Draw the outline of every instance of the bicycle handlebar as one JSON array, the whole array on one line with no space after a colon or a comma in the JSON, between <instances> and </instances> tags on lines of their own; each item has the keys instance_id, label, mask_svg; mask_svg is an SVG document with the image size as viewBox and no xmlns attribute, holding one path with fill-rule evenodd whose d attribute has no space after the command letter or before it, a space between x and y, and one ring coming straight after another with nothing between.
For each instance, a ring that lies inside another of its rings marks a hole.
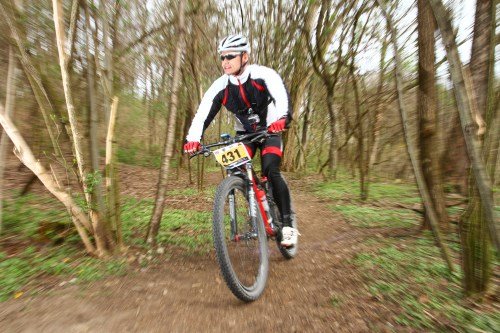
<instances>
[{"instance_id":1,"label":"bicycle handlebar","mask_svg":"<svg viewBox=\"0 0 500 333\"><path fill-rule=\"evenodd\" d=\"M254 142L263 137L268 137L272 135L277 135L273 133L269 133L266 128L265 130L257 131L257 132L239 135L236 136L227 140L214 143L205 145L201 145L201 149L189 156L190 159L196 156L203 154L210 154L212 151L209 149L213 147L223 146L243 141L250 139L249 142Z\"/></svg>"}]
</instances>

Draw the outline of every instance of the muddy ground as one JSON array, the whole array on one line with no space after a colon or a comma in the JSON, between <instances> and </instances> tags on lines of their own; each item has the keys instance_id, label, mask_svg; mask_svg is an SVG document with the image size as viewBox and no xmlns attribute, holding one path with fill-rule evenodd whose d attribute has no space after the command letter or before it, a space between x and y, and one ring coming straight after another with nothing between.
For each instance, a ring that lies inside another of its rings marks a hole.
<instances>
[{"instance_id":1,"label":"muddy ground","mask_svg":"<svg viewBox=\"0 0 500 333\"><path fill-rule=\"evenodd\" d=\"M172 249L165 255L158 257L155 263L143 268L133 268L124 276L112 277L88 284L76 284L56 285L39 294L10 300L0 304L0 331L5 332L224 332L228 331L249 332L390 332L412 331L407 328L397 326L393 319L398 309L382 300L373 298L367 290L363 275L351 260L358 253L370 249L364 240L370 237L383 237L387 230L362 229L351 226L329 208L333 203L312 193L308 180L293 180L290 175L289 181L301 232L299 254L294 260L284 260L274 243L270 243L271 254L268 284L263 296L253 303L243 303L233 296L222 279L213 252L202 255ZM123 193L140 197L153 197L158 171L138 167L122 167ZM19 180L29 175L11 167L8 176ZM187 187L184 175L179 180L170 183L170 188L183 188ZM193 203L174 200L171 205L188 208ZM221 177L216 173L209 182L216 183Z\"/></svg>"}]
</instances>

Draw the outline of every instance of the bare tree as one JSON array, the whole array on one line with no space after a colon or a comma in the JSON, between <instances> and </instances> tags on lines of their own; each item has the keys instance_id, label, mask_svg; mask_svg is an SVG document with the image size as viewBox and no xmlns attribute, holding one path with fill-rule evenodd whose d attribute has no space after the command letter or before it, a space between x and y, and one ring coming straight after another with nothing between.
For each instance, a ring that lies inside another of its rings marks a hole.
<instances>
[{"instance_id":1,"label":"bare tree","mask_svg":"<svg viewBox=\"0 0 500 333\"><path fill-rule=\"evenodd\" d=\"M300 31L299 35L294 43L294 47L290 55L284 53L275 58L282 58L287 60L287 57L292 57L295 61L287 61L288 65L284 73L291 73L291 79L287 82L290 90L290 96L292 107L291 114L297 120L292 123L291 129L285 136L285 153L283 159L282 166L284 170L292 171L297 161L294 162L294 158L297 158L297 155L292 153L296 150L301 151L301 146L297 147L298 140L296 140L296 134L298 126L299 111L304 100L311 98L305 95L307 86L313 73L313 69L310 64L307 54L303 52L306 47L308 35L307 32L312 30L314 22L314 16L317 11L317 3L304 3L305 8L298 9L297 13L303 13L303 15L296 15L295 17L303 27ZM290 28L294 28L293 24Z\"/></svg>"},{"instance_id":2,"label":"bare tree","mask_svg":"<svg viewBox=\"0 0 500 333\"><path fill-rule=\"evenodd\" d=\"M380 133L382 122L384 116L382 111L381 102L381 98L384 85L384 79L386 67L386 59L387 42L385 38L382 42L379 71L379 80L377 90L377 101L374 110L373 118L374 124L374 128L372 134L373 135L372 142L373 142L370 156L369 161L369 170L373 167L376 161L376 158L379 147L380 137Z\"/></svg>"},{"instance_id":3,"label":"bare tree","mask_svg":"<svg viewBox=\"0 0 500 333\"><path fill-rule=\"evenodd\" d=\"M73 99L73 94L68 71L67 66L68 57L65 48L65 33L63 15L62 0L53 0L53 11L60 65L67 110L73 138L73 145L79 173L87 202L90 207L90 216L94 231L94 235L96 242L96 252L98 256L103 256L107 255L109 250L113 250L113 243L107 232L106 228L103 222L103 216L100 216L99 211L92 207L92 192L98 189L93 189L89 187L89 183L95 175L88 173L85 164L85 160L83 155L82 142Z\"/></svg>"},{"instance_id":4,"label":"bare tree","mask_svg":"<svg viewBox=\"0 0 500 333\"><path fill-rule=\"evenodd\" d=\"M494 84L493 71L494 55L493 57L495 25L495 7L491 0L478 0L476 4L476 11L470 65L473 86L469 96L473 96L470 101L471 106L477 108L477 112L482 119L486 119L486 139L482 144L482 158L486 166L488 176L493 180L496 161L496 149L491 145L498 145L498 124L494 124L498 117L493 106L494 97L492 93ZM470 180L469 188L470 200L468 210L461 219L460 228L460 233L462 244L462 263L464 274L464 285L467 295L482 297L487 290L491 280L492 264L492 255L491 240L488 233L488 225L481 195L478 190L477 181L474 174Z\"/></svg>"},{"instance_id":5,"label":"bare tree","mask_svg":"<svg viewBox=\"0 0 500 333\"><path fill-rule=\"evenodd\" d=\"M328 158L324 165L328 165L328 177L336 178L337 148L336 137L337 121L337 117L334 104L335 88L339 80L340 71L343 65L343 52L342 45L346 35L349 30L349 25L342 26L343 21L347 18L349 13L357 3L357 1L353 1L346 5L338 4L332 11L330 2L325 0L321 2L317 24L314 31L315 44L314 48L310 41L307 45L315 73L320 77L324 84L327 92L327 105L329 118L330 140ZM336 63L333 70L325 58L328 49L335 34L340 27L343 28L340 38L339 45L336 55ZM358 11L363 11L363 6Z\"/></svg>"},{"instance_id":6,"label":"bare tree","mask_svg":"<svg viewBox=\"0 0 500 333\"><path fill-rule=\"evenodd\" d=\"M299 171L306 171L307 163L306 164L307 157L306 153L308 149L309 128L311 124L311 119L313 95L312 89L313 85L310 81L308 91L308 96L303 116L300 141L298 145L296 160L296 169Z\"/></svg>"},{"instance_id":7,"label":"bare tree","mask_svg":"<svg viewBox=\"0 0 500 333\"><path fill-rule=\"evenodd\" d=\"M31 150L20 134L19 132L8 116L5 115L3 107L0 104L0 123L14 144L16 154L19 159L25 165L37 176L44 185L56 198L64 204L71 216L75 226L85 246L88 253L99 255L88 236L88 231L92 229L92 225L84 213L74 201L70 195L61 189L55 181L53 177L43 166L40 161L35 158Z\"/></svg>"},{"instance_id":8,"label":"bare tree","mask_svg":"<svg viewBox=\"0 0 500 333\"><path fill-rule=\"evenodd\" d=\"M355 111L356 115L355 126L357 129L357 156L360 184L360 199L364 201L368 199L369 181L369 149L370 143L369 141L370 135L366 133L363 116L370 110L365 110L366 107L361 103L360 90L355 71L355 58L358 53L359 49L362 44L362 40L367 28L374 7L372 7L368 14L366 21L359 31L357 31L357 25L359 18L363 11L358 11L355 17L353 25L351 41L351 60L349 68L349 73L353 86ZM358 38L355 37L359 34Z\"/></svg>"},{"instance_id":9,"label":"bare tree","mask_svg":"<svg viewBox=\"0 0 500 333\"><path fill-rule=\"evenodd\" d=\"M105 159L106 169L106 180L107 206L108 218L117 243L119 249L123 248L123 239L121 227L120 210L120 202L118 184L118 174L116 164L114 145L115 126L116 124L118 103L119 99L115 97L112 104L106 139L106 155Z\"/></svg>"},{"instance_id":10,"label":"bare tree","mask_svg":"<svg viewBox=\"0 0 500 333\"><path fill-rule=\"evenodd\" d=\"M453 30L449 14L443 4L440 0L429 0L441 33L446 50L451 76L453 82L458 110L460 115L460 119L473 174L481 202L482 212L485 221L488 226L491 239L497 250L499 249L500 241L498 225L495 221L493 209L491 183L481 152L481 147L475 131L476 127L472 117L475 100L469 98L469 94L467 90L462 69L462 64L458 53L458 49ZM496 129L495 130L491 133L495 133Z\"/></svg>"},{"instance_id":11,"label":"bare tree","mask_svg":"<svg viewBox=\"0 0 500 333\"><path fill-rule=\"evenodd\" d=\"M442 230L447 230L449 226L448 216L446 208L442 183L441 178L441 169L438 156L438 151L439 141L437 137L437 96L435 74L435 46L434 37L435 23L430 6L428 4L427 0L418 0L418 37L419 71L418 100L417 98L419 119L420 162L425 180L430 192L433 206L436 212ZM424 214L423 228L430 229L430 222L427 214Z\"/></svg>"},{"instance_id":12,"label":"bare tree","mask_svg":"<svg viewBox=\"0 0 500 333\"><path fill-rule=\"evenodd\" d=\"M398 47L397 34L390 14L386 11L385 3L381 0L376 0L386 19L389 32L394 49L395 69L395 75L398 105L403 126L407 151L411 161L417 185L427 213L436 242L440 248L442 256L448 265L448 269L452 272L453 268L449 251L443 239L438 226L439 224L438 219L434 210L428 188L422 173L417 157L417 149L413 140L411 139L408 128L409 124L408 115L404 99L402 72L402 63L400 57L400 51Z\"/></svg>"},{"instance_id":13,"label":"bare tree","mask_svg":"<svg viewBox=\"0 0 500 333\"><path fill-rule=\"evenodd\" d=\"M89 119L89 147L91 166L90 174L96 175L100 174L99 159L99 134L98 132L99 122L96 85L95 55L91 54L90 49L91 36L90 17L89 11L87 6L85 6L85 52L87 67L86 65L87 88ZM98 211L105 217L106 212L103 195L102 182L100 181L94 183L95 189L92 194L92 206L98 207ZM70 21L73 22L77 20L73 17ZM73 10L72 14L76 14L76 10Z\"/></svg>"},{"instance_id":14,"label":"bare tree","mask_svg":"<svg viewBox=\"0 0 500 333\"><path fill-rule=\"evenodd\" d=\"M15 101L16 79L16 75L17 63L13 47L9 47L9 64L8 69L7 80L6 84L7 86L5 106L5 113L7 117L12 118L14 111ZM6 132L2 130L0 141L0 235L2 232L3 223L2 221L4 193L4 172L6 165L7 155L8 141L8 137Z\"/></svg>"},{"instance_id":15,"label":"bare tree","mask_svg":"<svg viewBox=\"0 0 500 333\"><path fill-rule=\"evenodd\" d=\"M167 137L165 141L164 156L163 156L154 209L149 225L146 239L149 244L155 244L160 226L161 219L163 214L165 203L165 196L170 166L170 162L173 154L175 139L177 109L181 70L182 53L184 46L185 22L185 0L181 0L178 9L179 14L177 30L178 40L176 46L174 65L174 70L172 82L172 92L170 98L170 103L169 108L170 112L167 133Z\"/></svg>"},{"instance_id":16,"label":"bare tree","mask_svg":"<svg viewBox=\"0 0 500 333\"><path fill-rule=\"evenodd\" d=\"M42 77L34 64L34 62L26 50L24 43L25 37L18 25L15 19L15 14L16 8L12 8L7 4L0 2L0 11L8 25L10 29L10 34L19 54L19 61L29 82L43 118L50 140L56 156L61 156L63 155L59 145L57 142L54 127L50 119L50 115L55 113L54 110L53 104L43 83Z\"/></svg>"}]
</instances>

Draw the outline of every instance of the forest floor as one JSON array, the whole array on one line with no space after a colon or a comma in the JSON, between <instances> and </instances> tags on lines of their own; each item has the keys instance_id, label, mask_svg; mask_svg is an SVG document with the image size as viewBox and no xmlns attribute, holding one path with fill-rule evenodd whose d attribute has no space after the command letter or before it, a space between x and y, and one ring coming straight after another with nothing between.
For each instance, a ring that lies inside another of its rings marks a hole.
<instances>
[{"instance_id":1,"label":"forest floor","mask_svg":"<svg viewBox=\"0 0 500 333\"><path fill-rule=\"evenodd\" d=\"M200 251L170 244L165 246L165 254L156 254L146 262L139 249L129 248L126 272L82 283L40 275L37 286L42 286L39 292L15 296L0 304L0 331L5 332L219 332L228 331L251 332L404 332L455 331L454 324L445 316L431 312L426 319L432 329L404 324L404 314L407 310L391 290L374 292L372 279L377 274L377 269L363 264L363 260L369 257L375 262L377 251L387 247L387 241L397 248L415 240L418 229L418 224L402 227L360 227L346 221L343 215L333 209L334 201L317 193L314 189L319 179L304 178L295 180L291 174L288 178L301 233L298 257L286 261L270 241L270 269L267 287L261 298L252 303L244 303L235 298L226 286L220 274L213 250ZM130 197L154 198L157 171L138 167L121 167L122 194ZM178 193L167 199L167 207L178 209L194 209L210 212L210 196L198 195L182 197L188 186L184 175L178 180L169 182L169 193ZM216 185L222 177L215 171L207 180L207 187ZM429 303L429 296L418 291L416 298L419 303ZM447 289L446 279L433 277L439 288ZM41 191L41 185L35 185L33 191ZM403 290L407 295L413 292Z\"/></svg>"}]
</instances>

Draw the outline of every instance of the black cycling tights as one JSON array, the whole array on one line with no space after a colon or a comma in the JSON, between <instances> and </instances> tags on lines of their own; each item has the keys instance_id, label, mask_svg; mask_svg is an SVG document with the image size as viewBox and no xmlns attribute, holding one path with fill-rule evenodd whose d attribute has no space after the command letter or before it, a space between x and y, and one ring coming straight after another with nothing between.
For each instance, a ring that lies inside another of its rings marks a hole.
<instances>
[{"instance_id":1,"label":"black cycling tights","mask_svg":"<svg viewBox=\"0 0 500 333\"><path fill-rule=\"evenodd\" d=\"M280 211L282 215L282 217L291 215L290 195L288 187L285 181L281 175L279 167L281 162L281 157L275 154L271 153L266 154L262 155L262 170L263 174L267 177L270 182L272 186L273 192L273 196Z\"/></svg>"},{"instance_id":2,"label":"black cycling tights","mask_svg":"<svg viewBox=\"0 0 500 333\"><path fill-rule=\"evenodd\" d=\"M269 137L262 143L253 143L247 144L247 148L251 150L251 154L253 157L258 147L261 152L262 171L263 175L267 177L271 184L273 189L273 196L282 216L283 220L286 224L290 224L291 212L290 193L287 185L280 172L280 168L282 151L282 140L280 135L274 135Z\"/></svg>"}]
</instances>

